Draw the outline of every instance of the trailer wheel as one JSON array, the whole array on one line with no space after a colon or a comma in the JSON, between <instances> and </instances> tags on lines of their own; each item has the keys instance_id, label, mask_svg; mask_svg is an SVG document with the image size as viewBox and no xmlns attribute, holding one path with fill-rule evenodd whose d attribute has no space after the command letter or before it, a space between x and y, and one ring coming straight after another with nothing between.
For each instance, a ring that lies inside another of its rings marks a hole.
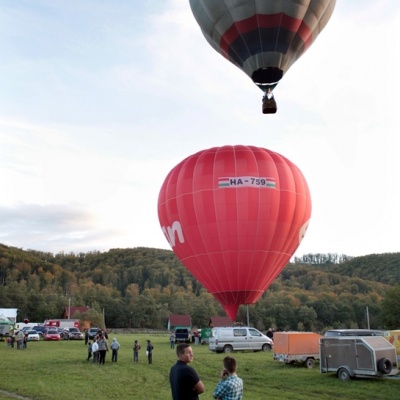
<instances>
[{"instance_id":1,"label":"trailer wheel","mask_svg":"<svg viewBox=\"0 0 400 400\"><path fill-rule=\"evenodd\" d=\"M315 365L315 360L312 358L307 358L305 362L306 367L309 368L313 368Z\"/></svg>"},{"instance_id":2,"label":"trailer wheel","mask_svg":"<svg viewBox=\"0 0 400 400\"><path fill-rule=\"evenodd\" d=\"M385 358L383 358L379 360L378 365L378 370L384 374L389 374L392 370L392 363L389 359Z\"/></svg>"},{"instance_id":3,"label":"trailer wheel","mask_svg":"<svg viewBox=\"0 0 400 400\"><path fill-rule=\"evenodd\" d=\"M351 377L349 372L345 367L344 369L343 367L339 369L337 373L338 378L342 381L346 381L350 380L350 376Z\"/></svg>"},{"instance_id":4,"label":"trailer wheel","mask_svg":"<svg viewBox=\"0 0 400 400\"><path fill-rule=\"evenodd\" d=\"M226 345L223 350L225 354L226 353L231 353L233 350L232 346L228 345Z\"/></svg>"}]
</instances>

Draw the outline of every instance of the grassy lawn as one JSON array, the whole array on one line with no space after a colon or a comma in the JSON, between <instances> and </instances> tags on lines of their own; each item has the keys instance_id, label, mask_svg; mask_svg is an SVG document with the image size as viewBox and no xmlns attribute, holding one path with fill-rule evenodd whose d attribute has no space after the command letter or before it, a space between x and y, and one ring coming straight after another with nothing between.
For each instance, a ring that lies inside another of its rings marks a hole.
<instances>
[{"instance_id":1,"label":"grassy lawn","mask_svg":"<svg viewBox=\"0 0 400 400\"><path fill-rule=\"evenodd\" d=\"M102 366L86 361L87 349L83 341L39 342L29 342L27 350L13 349L0 342L0 357L2 368L0 374L0 400L13 398L6 395L4 391L36 400L69 400L73 399L164 400L171 398L168 377L170 368L176 360L175 351L170 349L167 335L158 334L116 335L110 334L109 343L115 335L121 345L117 363L111 363L111 353L107 353L106 364ZM345 382L340 381L334 374L320 374L318 363L314 369L308 369L300 365L286 365L272 361L272 352L240 353L233 353L238 362L238 374L244 379L244 399L259 400L271 399L288 400L328 399L377 400L398 399L400 392L400 379L358 379ZM192 365L198 372L206 387L206 391L199 399L211 399L214 388L218 380L224 354L216 354L209 351L207 346L193 346L195 359ZM132 343L137 338L142 346L138 364L133 364ZM146 339L150 339L154 346L152 365L148 365L145 350Z\"/></svg>"}]
</instances>

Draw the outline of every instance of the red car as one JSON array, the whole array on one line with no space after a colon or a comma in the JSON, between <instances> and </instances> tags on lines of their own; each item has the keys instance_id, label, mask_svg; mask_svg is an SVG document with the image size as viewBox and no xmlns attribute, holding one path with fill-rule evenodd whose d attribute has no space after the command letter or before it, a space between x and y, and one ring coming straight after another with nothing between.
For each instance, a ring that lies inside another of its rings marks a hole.
<instances>
[{"instance_id":1,"label":"red car","mask_svg":"<svg viewBox=\"0 0 400 400\"><path fill-rule=\"evenodd\" d=\"M61 336L59 332L55 329L48 329L44 334L44 340L51 341L57 341L61 340Z\"/></svg>"}]
</instances>

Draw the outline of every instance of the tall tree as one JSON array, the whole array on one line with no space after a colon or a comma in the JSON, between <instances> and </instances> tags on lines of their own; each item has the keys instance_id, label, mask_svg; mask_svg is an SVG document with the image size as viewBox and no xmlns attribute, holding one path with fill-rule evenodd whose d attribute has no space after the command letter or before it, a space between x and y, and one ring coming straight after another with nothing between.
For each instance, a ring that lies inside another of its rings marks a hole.
<instances>
[{"instance_id":1,"label":"tall tree","mask_svg":"<svg viewBox=\"0 0 400 400\"><path fill-rule=\"evenodd\" d=\"M400 325L400 284L392 288L387 291L385 296L382 302L382 321L386 329L399 329Z\"/></svg>"}]
</instances>

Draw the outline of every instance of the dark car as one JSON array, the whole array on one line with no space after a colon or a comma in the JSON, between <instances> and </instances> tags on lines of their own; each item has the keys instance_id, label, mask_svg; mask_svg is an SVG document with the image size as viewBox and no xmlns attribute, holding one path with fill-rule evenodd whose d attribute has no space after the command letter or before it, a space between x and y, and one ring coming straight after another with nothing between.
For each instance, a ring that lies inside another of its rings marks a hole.
<instances>
[{"instance_id":1,"label":"dark car","mask_svg":"<svg viewBox=\"0 0 400 400\"><path fill-rule=\"evenodd\" d=\"M40 326L34 326L30 329L37 331L40 337L43 338L45 332L47 331L48 327L42 326L38 325Z\"/></svg>"},{"instance_id":2,"label":"dark car","mask_svg":"<svg viewBox=\"0 0 400 400\"><path fill-rule=\"evenodd\" d=\"M91 340L93 340L96 336L98 332L100 329L96 327L91 327L90 329L89 327L88 334L88 338Z\"/></svg>"},{"instance_id":3,"label":"dark car","mask_svg":"<svg viewBox=\"0 0 400 400\"><path fill-rule=\"evenodd\" d=\"M185 328L175 328L174 335L175 333L175 343L183 342L188 343L190 343L191 337L191 335L189 329Z\"/></svg>"}]
</instances>

